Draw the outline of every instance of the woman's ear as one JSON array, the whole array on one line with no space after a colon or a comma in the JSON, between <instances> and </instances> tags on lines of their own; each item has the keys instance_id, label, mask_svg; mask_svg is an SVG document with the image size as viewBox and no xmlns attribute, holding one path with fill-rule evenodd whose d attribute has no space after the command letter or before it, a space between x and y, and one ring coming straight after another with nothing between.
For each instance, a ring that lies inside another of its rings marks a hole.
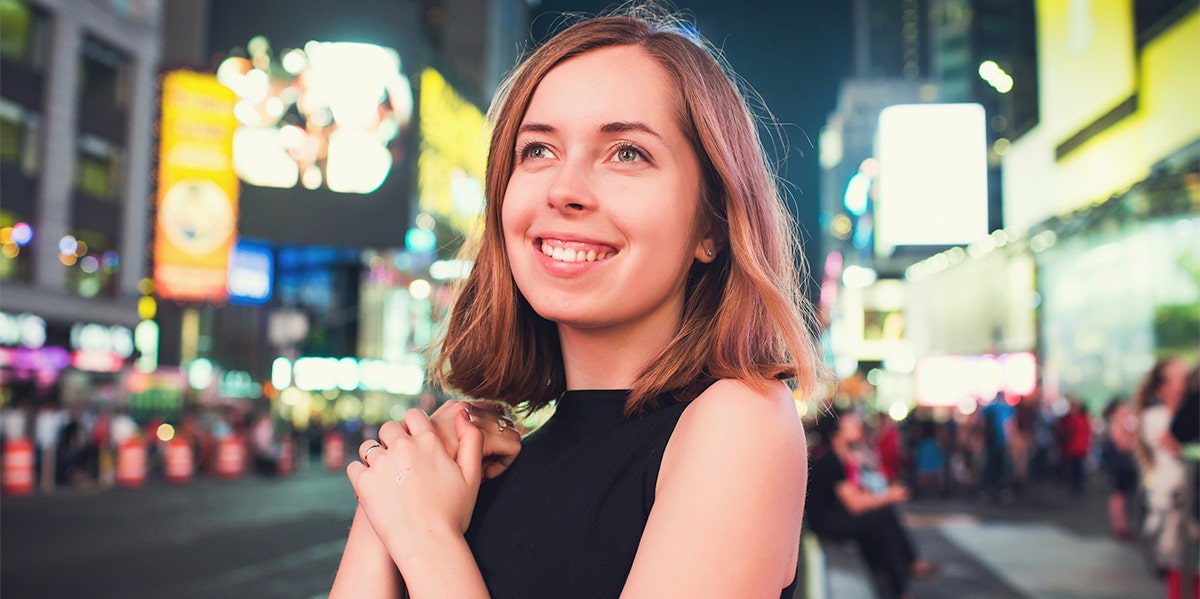
<instances>
[{"instance_id":1,"label":"woman's ear","mask_svg":"<svg viewBox=\"0 0 1200 599\"><path fill-rule=\"evenodd\" d=\"M719 246L713 238L709 237L704 237L697 246L694 255L695 259L706 264L713 262L719 250Z\"/></svg>"}]
</instances>

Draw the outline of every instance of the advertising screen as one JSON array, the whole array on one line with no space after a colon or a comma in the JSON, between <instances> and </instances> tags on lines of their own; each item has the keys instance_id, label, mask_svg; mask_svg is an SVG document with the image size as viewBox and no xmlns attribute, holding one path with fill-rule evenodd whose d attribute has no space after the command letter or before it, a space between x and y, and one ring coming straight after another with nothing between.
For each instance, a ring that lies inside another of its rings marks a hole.
<instances>
[{"instance_id":1,"label":"advertising screen","mask_svg":"<svg viewBox=\"0 0 1200 599\"><path fill-rule=\"evenodd\" d=\"M987 235L988 211L985 118L984 108L977 104L911 104L890 106L880 111L876 152L880 171L876 189L875 224L876 254L890 256L897 246L969 244Z\"/></svg>"}]
</instances>

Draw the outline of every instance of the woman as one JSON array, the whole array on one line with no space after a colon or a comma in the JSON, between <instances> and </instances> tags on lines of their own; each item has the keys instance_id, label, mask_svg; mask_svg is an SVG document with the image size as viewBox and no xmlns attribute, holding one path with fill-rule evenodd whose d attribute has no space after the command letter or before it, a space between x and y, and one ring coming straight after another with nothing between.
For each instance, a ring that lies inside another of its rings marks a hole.
<instances>
[{"instance_id":1,"label":"woman","mask_svg":"<svg viewBox=\"0 0 1200 599\"><path fill-rule=\"evenodd\" d=\"M805 441L787 378L803 393L812 391L818 364L798 289L794 239L745 99L707 45L642 12L585 20L561 32L532 54L510 77L493 106L485 229L473 269L454 306L434 369L440 382L466 395L532 410L555 403L554 417L523 441L521 453L503 474L481 484L482 437L509 433L506 426L482 432L463 409L454 414L458 448L452 457L423 412L381 426L379 443L366 443L347 471L361 502L332 592L333 596L395 596L402 585L415 597L536 597L791 596L807 479Z\"/></svg>"},{"instance_id":2,"label":"woman","mask_svg":"<svg viewBox=\"0 0 1200 599\"><path fill-rule=\"evenodd\" d=\"M1169 430L1171 421L1183 398L1188 367L1182 360L1172 358L1158 361L1147 374L1134 396L1134 411L1138 418L1138 434L1134 440L1134 453L1141 470L1147 509L1143 531L1153 543L1156 562L1167 576L1167 597L1181 597L1182 579L1180 569L1184 539L1180 536L1181 522L1185 512L1181 503L1185 474L1179 446Z\"/></svg>"}]
</instances>

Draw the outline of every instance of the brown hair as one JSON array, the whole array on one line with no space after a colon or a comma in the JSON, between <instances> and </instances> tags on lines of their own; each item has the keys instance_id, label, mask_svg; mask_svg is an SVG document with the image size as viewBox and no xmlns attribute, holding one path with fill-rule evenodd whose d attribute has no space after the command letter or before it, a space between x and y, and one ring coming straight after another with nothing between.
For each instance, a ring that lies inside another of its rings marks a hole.
<instances>
[{"instance_id":1,"label":"brown hair","mask_svg":"<svg viewBox=\"0 0 1200 599\"><path fill-rule=\"evenodd\" d=\"M1182 361L1172 357L1158 360L1146 374L1135 390L1133 397L1133 410L1139 420L1139 429L1134 438L1134 456L1143 469L1150 469L1154 462L1153 453L1141 433L1141 420L1143 412L1148 408L1163 403L1160 393L1163 386L1167 381L1167 372L1169 368Z\"/></svg>"},{"instance_id":2,"label":"brown hair","mask_svg":"<svg viewBox=\"0 0 1200 599\"><path fill-rule=\"evenodd\" d=\"M512 171L517 132L534 92L546 74L565 60L603 47L626 46L639 47L663 66L677 87L679 125L699 158L703 178L700 214L708 235L721 250L711 264L694 263L688 274L680 329L661 354L644 369L632 386L627 413L654 406L664 393L679 401L691 400L716 379L733 377L765 390L768 379L794 379L799 390L812 391L820 368L810 329L811 308L799 291L800 252L774 178L768 167L752 111L716 52L652 9L643 7L623 14L594 17L569 26L532 53L503 83L488 116L493 126L486 175L487 208L474 266L452 308L432 374L438 382L470 396L535 409L557 398L566 388L556 325L536 314L515 285L506 253L501 224L501 206Z\"/></svg>"}]
</instances>

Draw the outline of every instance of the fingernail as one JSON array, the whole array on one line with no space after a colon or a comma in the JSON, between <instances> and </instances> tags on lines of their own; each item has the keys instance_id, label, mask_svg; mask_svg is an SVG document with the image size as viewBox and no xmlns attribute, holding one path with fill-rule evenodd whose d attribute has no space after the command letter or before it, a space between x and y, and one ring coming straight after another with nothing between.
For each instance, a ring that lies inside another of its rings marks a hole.
<instances>
[{"instance_id":1,"label":"fingernail","mask_svg":"<svg viewBox=\"0 0 1200 599\"><path fill-rule=\"evenodd\" d=\"M468 419L468 421L473 423L473 416L471 412L470 406L466 406L463 411Z\"/></svg>"}]
</instances>

